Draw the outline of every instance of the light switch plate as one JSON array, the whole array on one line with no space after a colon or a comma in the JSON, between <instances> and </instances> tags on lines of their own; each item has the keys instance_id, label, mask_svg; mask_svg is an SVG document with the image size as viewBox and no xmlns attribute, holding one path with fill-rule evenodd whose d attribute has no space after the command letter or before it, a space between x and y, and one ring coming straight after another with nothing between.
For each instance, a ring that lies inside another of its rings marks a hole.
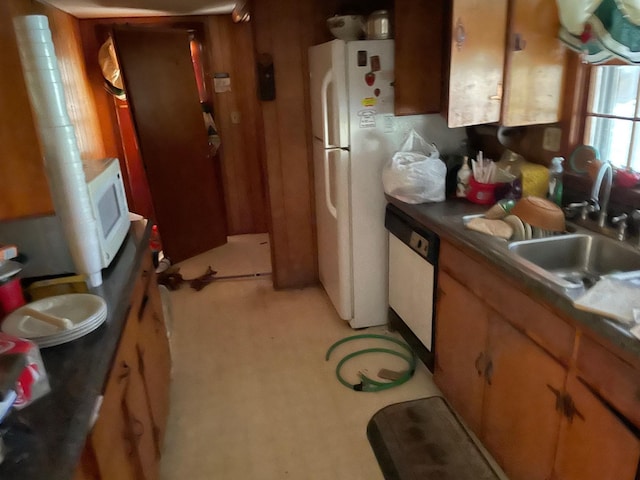
<instances>
[{"instance_id":1,"label":"light switch plate","mask_svg":"<svg viewBox=\"0 0 640 480\"><path fill-rule=\"evenodd\" d=\"M560 150L560 146L562 134L562 130L557 127L548 127L544 129L543 144L543 149L549 151L556 152Z\"/></svg>"}]
</instances>

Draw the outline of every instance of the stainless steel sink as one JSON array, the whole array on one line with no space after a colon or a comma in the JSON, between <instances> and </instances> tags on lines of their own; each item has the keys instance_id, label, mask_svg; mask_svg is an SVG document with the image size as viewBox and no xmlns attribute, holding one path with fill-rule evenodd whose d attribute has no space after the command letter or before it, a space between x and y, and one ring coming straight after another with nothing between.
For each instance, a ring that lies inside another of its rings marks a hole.
<instances>
[{"instance_id":1,"label":"stainless steel sink","mask_svg":"<svg viewBox=\"0 0 640 480\"><path fill-rule=\"evenodd\" d=\"M589 287L596 283L601 276L614 273L640 270L640 252L622 243L604 236L593 233L579 233L539 239L511 242L508 246L509 252L524 265L531 267L546 277L564 288Z\"/></svg>"}]
</instances>

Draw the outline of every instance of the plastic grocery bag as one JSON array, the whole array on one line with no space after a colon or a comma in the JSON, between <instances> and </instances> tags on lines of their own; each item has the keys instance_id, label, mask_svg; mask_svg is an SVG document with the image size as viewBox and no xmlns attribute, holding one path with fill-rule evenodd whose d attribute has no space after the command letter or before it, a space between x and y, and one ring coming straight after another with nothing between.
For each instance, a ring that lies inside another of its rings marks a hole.
<instances>
[{"instance_id":1,"label":"plastic grocery bag","mask_svg":"<svg viewBox=\"0 0 640 480\"><path fill-rule=\"evenodd\" d=\"M445 190L446 166L440 158L438 150L434 144L426 142L413 128L399 150L383 168L382 180L385 193L407 203L415 204L419 203L444 201L445 197Z\"/></svg>"}]
</instances>

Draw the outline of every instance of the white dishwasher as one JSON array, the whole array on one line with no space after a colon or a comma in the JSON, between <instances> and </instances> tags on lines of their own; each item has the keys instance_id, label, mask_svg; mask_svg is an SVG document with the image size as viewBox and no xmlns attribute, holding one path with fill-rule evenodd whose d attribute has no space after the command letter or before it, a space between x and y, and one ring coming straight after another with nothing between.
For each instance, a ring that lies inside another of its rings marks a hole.
<instances>
[{"instance_id":1,"label":"white dishwasher","mask_svg":"<svg viewBox=\"0 0 640 480\"><path fill-rule=\"evenodd\" d=\"M436 275L439 240L437 235L425 228L392 204L387 204L385 218L385 226L389 233L389 306L388 319L390 327L398 331L426 366L433 372L434 358L434 302L436 287Z\"/></svg>"}]
</instances>

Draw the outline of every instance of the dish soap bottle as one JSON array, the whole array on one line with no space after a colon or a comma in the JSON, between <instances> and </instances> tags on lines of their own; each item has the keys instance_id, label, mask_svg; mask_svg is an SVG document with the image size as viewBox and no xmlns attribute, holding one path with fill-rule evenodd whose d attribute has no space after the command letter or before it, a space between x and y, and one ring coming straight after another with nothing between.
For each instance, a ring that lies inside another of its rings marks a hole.
<instances>
[{"instance_id":1,"label":"dish soap bottle","mask_svg":"<svg viewBox=\"0 0 640 480\"><path fill-rule=\"evenodd\" d=\"M562 178L563 174L563 168L562 164L564 161L564 157L554 157L551 162L551 165L549 169L549 184L548 199L561 206L562 202L563 188L563 182Z\"/></svg>"},{"instance_id":2,"label":"dish soap bottle","mask_svg":"<svg viewBox=\"0 0 640 480\"><path fill-rule=\"evenodd\" d=\"M456 196L462 198L466 198L469 187L469 182L471 174L471 170L468 164L468 156L464 156L463 163L457 174Z\"/></svg>"}]
</instances>

